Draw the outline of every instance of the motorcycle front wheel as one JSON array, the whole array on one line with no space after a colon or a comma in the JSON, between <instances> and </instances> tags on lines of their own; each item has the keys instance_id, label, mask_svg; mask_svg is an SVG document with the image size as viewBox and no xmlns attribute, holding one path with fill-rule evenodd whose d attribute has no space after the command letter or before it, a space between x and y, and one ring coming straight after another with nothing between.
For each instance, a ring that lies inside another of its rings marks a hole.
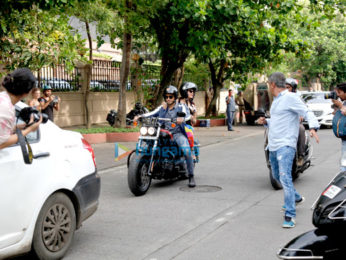
<instances>
[{"instance_id":1,"label":"motorcycle front wheel","mask_svg":"<svg viewBox=\"0 0 346 260\"><path fill-rule=\"evenodd\" d=\"M145 194L148 190L151 184L151 176L148 175L148 171L150 162L150 158L146 157L144 157L140 154L133 154L131 157L128 170L128 184L129 188L134 195L136 196L140 196Z\"/></svg>"}]
</instances>

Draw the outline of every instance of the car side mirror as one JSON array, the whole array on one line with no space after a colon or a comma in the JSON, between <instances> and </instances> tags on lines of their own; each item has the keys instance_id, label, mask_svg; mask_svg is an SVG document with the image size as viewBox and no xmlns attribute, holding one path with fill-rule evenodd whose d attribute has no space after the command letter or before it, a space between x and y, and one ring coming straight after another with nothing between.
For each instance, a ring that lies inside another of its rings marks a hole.
<instances>
[{"instance_id":1,"label":"car side mirror","mask_svg":"<svg viewBox=\"0 0 346 260\"><path fill-rule=\"evenodd\" d=\"M23 135L20 129L17 128L16 132L18 137L18 141L20 145L22 152L23 157L25 164L32 164L33 158L33 153L30 145L27 141L25 137Z\"/></svg>"}]
</instances>

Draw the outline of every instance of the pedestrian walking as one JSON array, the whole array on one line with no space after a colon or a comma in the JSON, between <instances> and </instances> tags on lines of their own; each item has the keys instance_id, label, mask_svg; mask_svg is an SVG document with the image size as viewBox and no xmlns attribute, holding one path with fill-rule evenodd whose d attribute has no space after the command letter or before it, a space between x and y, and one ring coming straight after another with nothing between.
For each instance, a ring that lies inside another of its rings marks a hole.
<instances>
[{"instance_id":1,"label":"pedestrian walking","mask_svg":"<svg viewBox=\"0 0 346 260\"><path fill-rule=\"evenodd\" d=\"M226 98L226 103L227 107L226 111L227 119L227 123L228 131L234 131L233 127L232 126L236 109L235 108L235 100L233 96L233 90L231 89L229 89L229 94Z\"/></svg>"},{"instance_id":2,"label":"pedestrian walking","mask_svg":"<svg viewBox=\"0 0 346 260\"><path fill-rule=\"evenodd\" d=\"M268 138L268 145L266 149L269 149L269 157L271 165L273 177L279 181L282 185L284 193L284 220L282 227L287 228L291 228L295 227L296 209L296 204L304 201L304 198L298 193L294 187L291 174L293 161L295 156L299 129L299 122L300 117L304 117L308 122L311 136L315 138L317 143L320 141L316 132L319 127L318 121L314 115L307 107L301 99L294 93L290 93L285 86L285 75L279 72L275 72L269 76L268 83L269 89L274 98L270 110L270 119L261 116L256 122L265 125L269 129Z\"/></svg>"}]
</instances>

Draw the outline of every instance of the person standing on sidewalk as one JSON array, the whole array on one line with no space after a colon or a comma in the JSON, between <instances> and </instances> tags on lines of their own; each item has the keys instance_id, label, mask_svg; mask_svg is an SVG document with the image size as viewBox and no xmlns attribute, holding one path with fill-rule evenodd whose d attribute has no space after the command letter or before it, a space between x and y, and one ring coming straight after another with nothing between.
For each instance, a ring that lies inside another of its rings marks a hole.
<instances>
[{"instance_id":1,"label":"person standing on sidewalk","mask_svg":"<svg viewBox=\"0 0 346 260\"><path fill-rule=\"evenodd\" d=\"M243 92L241 91L240 90L237 94L237 99L236 97L235 102L238 106L239 118L239 124L242 124L243 122L243 116L245 104L244 103Z\"/></svg>"},{"instance_id":2,"label":"person standing on sidewalk","mask_svg":"<svg viewBox=\"0 0 346 260\"><path fill-rule=\"evenodd\" d=\"M235 113L235 100L233 96L233 92L232 89L229 89L229 94L226 98L226 103L227 107L226 111L227 117L227 123L228 131L234 131L234 130L232 126Z\"/></svg>"},{"instance_id":3,"label":"person standing on sidewalk","mask_svg":"<svg viewBox=\"0 0 346 260\"><path fill-rule=\"evenodd\" d=\"M46 84L43 88L43 98L42 96L39 100L41 106L42 112L43 113L47 114L49 119L53 122L54 122L54 117L53 110L59 111L60 107L60 98L56 96L52 95L52 90L51 86L47 85Z\"/></svg>"},{"instance_id":4,"label":"person standing on sidewalk","mask_svg":"<svg viewBox=\"0 0 346 260\"><path fill-rule=\"evenodd\" d=\"M301 116L307 119L309 126L311 136L315 138L317 143L319 143L319 138L316 132L319 127L317 119L300 98L295 94L288 91L285 86L285 77L283 73L275 72L269 76L268 83L269 89L274 98L271 106L270 113L271 118L260 117L257 121L258 124L264 124L269 129L268 138L268 145L266 149L269 149L269 157L274 178L280 181L282 185L284 193L284 204L283 209L285 210L284 221L282 227L287 228L295 228L296 207L296 203L304 202L304 198L298 193L294 187L291 174L293 161L296 151L297 140L299 131L299 120Z\"/></svg>"}]
</instances>

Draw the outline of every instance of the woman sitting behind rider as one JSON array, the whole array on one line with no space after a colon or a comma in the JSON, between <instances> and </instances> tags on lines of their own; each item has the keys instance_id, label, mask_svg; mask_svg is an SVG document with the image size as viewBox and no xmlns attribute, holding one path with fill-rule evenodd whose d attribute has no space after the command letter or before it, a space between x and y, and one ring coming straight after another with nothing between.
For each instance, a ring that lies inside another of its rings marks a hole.
<instances>
[{"instance_id":1,"label":"woman sitting behind rider","mask_svg":"<svg viewBox=\"0 0 346 260\"><path fill-rule=\"evenodd\" d=\"M195 161L198 161L198 157L199 151L198 147L199 145L197 138L194 137L194 134L192 125L196 124L197 120L197 108L194 102L194 100L195 94L197 90L197 86L195 83L191 82L184 82L180 89L180 93L181 97L179 99L179 103L185 105L189 114L190 114L190 120L184 122L189 126L185 126L185 131L188 138L191 149L193 152L193 157Z\"/></svg>"},{"instance_id":2,"label":"woman sitting behind rider","mask_svg":"<svg viewBox=\"0 0 346 260\"><path fill-rule=\"evenodd\" d=\"M190 120L185 123L191 125L192 125L196 123L197 119L197 109L195 104L193 100L194 100L195 94L197 90L197 86L195 83L191 82L184 82L180 89L180 93L181 97L179 99L179 103L184 104L186 105L191 116L191 118Z\"/></svg>"}]
</instances>

